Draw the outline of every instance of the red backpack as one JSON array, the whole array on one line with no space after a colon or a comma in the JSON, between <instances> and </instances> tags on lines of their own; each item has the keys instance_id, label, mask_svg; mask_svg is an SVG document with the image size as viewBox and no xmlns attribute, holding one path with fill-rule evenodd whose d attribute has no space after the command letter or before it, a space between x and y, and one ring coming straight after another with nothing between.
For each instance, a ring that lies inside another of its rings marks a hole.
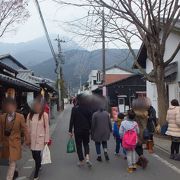
<instances>
[{"instance_id":1,"label":"red backpack","mask_svg":"<svg viewBox=\"0 0 180 180\"><path fill-rule=\"evenodd\" d=\"M125 133L122 140L122 145L124 149L130 150L134 150L136 147L136 145L138 140L138 136L135 130L136 126L134 128L127 131Z\"/></svg>"}]
</instances>

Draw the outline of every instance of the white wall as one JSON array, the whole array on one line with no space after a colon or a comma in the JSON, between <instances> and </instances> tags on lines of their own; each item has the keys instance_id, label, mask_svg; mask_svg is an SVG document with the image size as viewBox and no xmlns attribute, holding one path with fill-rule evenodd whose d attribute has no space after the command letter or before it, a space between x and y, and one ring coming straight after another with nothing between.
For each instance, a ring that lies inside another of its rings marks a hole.
<instances>
[{"instance_id":1,"label":"white wall","mask_svg":"<svg viewBox=\"0 0 180 180\"><path fill-rule=\"evenodd\" d=\"M98 70L92 70L89 75L89 80L88 78L89 86L90 91L92 91L98 88L98 87L99 86L94 84L94 80L97 80L97 76Z\"/></svg>"},{"instance_id":2,"label":"white wall","mask_svg":"<svg viewBox=\"0 0 180 180\"><path fill-rule=\"evenodd\" d=\"M174 100L172 99L176 99L180 100L179 97L178 89L179 91L178 84L176 83L172 83L170 84L169 85L169 101Z\"/></svg>"},{"instance_id":3,"label":"white wall","mask_svg":"<svg viewBox=\"0 0 180 180\"><path fill-rule=\"evenodd\" d=\"M173 62L178 62L178 73L176 81L169 84L169 101L170 101L175 98L179 99L180 101L180 96L179 92L178 81L180 81L180 52L179 52L174 59ZM167 41L166 45L166 49L164 59L167 60L172 55L174 51L177 46L177 45L180 41L180 33L178 36L178 34L174 32L172 33L171 33ZM148 96L151 100L153 105L157 111L158 113L157 96L157 92L156 85L147 81L147 98ZM153 67L153 66L150 60L147 59L147 65L146 72L148 73L152 71Z\"/></svg>"},{"instance_id":4,"label":"white wall","mask_svg":"<svg viewBox=\"0 0 180 180\"><path fill-rule=\"evenodd\" d=\"M175 32L173 32L173 34L172 32L167 40L166 46L164 59L166 60L170 58L173 53L175 49L180 41L180 32L179 34ZM179 52L174 59L173 62L178 62L178 70L180 70L180 50ZM177 81L180 81L180 71L178 72Z\"/></svg>"}]
</instances>

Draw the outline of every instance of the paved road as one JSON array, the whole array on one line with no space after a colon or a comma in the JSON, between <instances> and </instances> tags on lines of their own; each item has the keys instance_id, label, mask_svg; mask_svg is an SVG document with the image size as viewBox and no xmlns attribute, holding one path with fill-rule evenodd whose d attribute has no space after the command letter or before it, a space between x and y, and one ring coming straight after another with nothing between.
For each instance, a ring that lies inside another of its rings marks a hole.
<instances>
[{"instance_id":1,"label":"paved road","mask_svg":"<svg viewBox=\"0 0 180 180\"><path fill-rule=\"evenodd\" d=\"M157 154L153 155L147 155L149 162L149 166L146 170L138 169L134 174L128 174L126 171L127 165L126 161L121 158L114 157L113 153L115 144L113 138L109 143L109 148L111 161L109 163L105 162L101 163L96 162L95 148L93 142L91 145L91 156L93 164L93 169L88 169L87 167L79 168L76 165L77 159L76 154L66 154L66 145L68 138L67 132L70 115L71 107L70 109L70 105L65 111L63 119L61 118L53 135L53 144L51 148L52 158L53 164L43 167L40 177L41 180L61 180L59 179L68 180L85 180L83 179L90 180L115 180L119 179L128 180L138 180L142 179L149 180L157 180L161 179L166 180L179 180L180 176L180 163L174 162L168 160L167 155L162 152L157 150Z\"/></svg>"}]
</instances>

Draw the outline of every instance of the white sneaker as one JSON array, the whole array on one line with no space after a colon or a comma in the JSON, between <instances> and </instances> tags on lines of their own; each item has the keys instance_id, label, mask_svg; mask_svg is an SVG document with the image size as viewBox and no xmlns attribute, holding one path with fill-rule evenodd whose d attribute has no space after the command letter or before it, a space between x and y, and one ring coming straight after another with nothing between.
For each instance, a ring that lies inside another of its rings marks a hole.
<instances>
[{"instance_id":1,"label":"white sneaker","mask_svg":"<svg viewBox=\"0 0 180 180\"><path fill-rule=\"evenodd\" d=\"M86 163L89 168L93 167L92 166L92 162L91 164L90 160L86 160Z\"/></svg>"},{"instance_id":2,"label":"white sneaker","mask_svg":"<svg viewBox=\"0 0 180 180\"><path fill-rule=\"evenodd\" d=\"M39 177L35 178L33 179L35 180L39 180Z\"/></svg>"}]
</instances>

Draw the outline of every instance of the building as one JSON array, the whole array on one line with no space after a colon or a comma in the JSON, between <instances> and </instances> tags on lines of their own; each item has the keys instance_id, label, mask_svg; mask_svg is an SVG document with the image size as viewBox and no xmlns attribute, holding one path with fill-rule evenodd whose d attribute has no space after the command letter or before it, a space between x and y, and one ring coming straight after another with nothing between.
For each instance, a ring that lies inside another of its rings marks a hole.
<instances>
[{"instance_id":1,"label":"building","mask_svg":"<svg viewBox=\"0 0 180 180\"><path fill-rule=\"evenodd\" d=\"M138 96L145 96L146 94L146 82L143 78L143 76L134 74L124 79L106 85L107 91L107 95L111 107L118 107L120 113L121 112L125 112L131 108L133 99L137 97Z\"/></svg>"},{"instance_id":2,"label":"building","mask_svg":"<svg viewBox=\"0 0 180 180\"><path fill-rule=\"evenodd\" d=\"M165 77L167 89L167 93L169 102L174 98L179 100L180 102L180 50L177 55L175 57L173 61L165 70ZM166 46L164 59L167 60L172 54L180 41L180 22L178 22L170 34L166 42ZM153 70L153 66L151 61L149 60L147 56L147 52L146 48L143 43L138 54L138 58L137 60L141 66L145 69L146 69L147 74ZM158 110L157 96L157 92L156 85L153 83L147 81L147 96L151 99L152 103L156 110Z\"/></svg>"},{"instance_id":3,"label":"building","mask_svg":"<svg viewBox=\"0 0 180 180\"><path fill-rule=\"evenodd\" d=\"M42 90L46 93L44 94L49 96L49 95L53 96L56 92L55 87L55 82L49 79L43 78L38 77L34 75L32 71L28 69L19 62L12 56L8 54L6 55L1 55L0 58L0 99L1 103L2 101L5 97L11 96L10 97L16 98L18 104L18 108L21 108L20 107L28 102L32 101L37 95L39 95ZM2 110L2 108L0 105L0 109Z\"/></svg>"},{"instance_id":4,"label":"building","mask_svg":"<svg viewBox=\"0 0 180 180\"><path fill-rule=\"evenodd\" d=\"M92 70L89 75L88 80L89 88L88 88L90 92L92 92L99 87L100 84L102 83L101 78L101 71L97 70Z\"/></svg>"},{"instance_id":5,"label":"building","mask_svg":"<svg viewBox=\"0 0 180 180\"><path fill-rule=\"evenodd\" d=\"M89 75L88 80L88 88L87 85L81 89L85 90L86 91L81 91L81 93L85 92L87 94L91 94L93 93L98 94L102 94L102 71L98 70L92 70ZM117 81L122 80L132 75L134 73L130 71L120 67L120 66L115 65L106 69L105 80L105 84L107 85Z\"/></svg>"},{"instance_id":6,"label":"building","mask_svg":"<svg viewBox=\"0 0 180 180\"><path fill-rule=\"evenodd\" d=\"M52 93L56 93L55 86L55 81L52 81L51 79L39 77L34 75L33 71L29 69L20 69L18 72L17 76L18 78L27 82L30 82L31 84L38 85L40 88L45 90L45 92Z\"/></svg>"},{"instance_id":7,"label":"building","mask_svg":"<svg viewBox=\"0 0 180 180\"><path fill-rule=\"evenodd\" d=\"M125 79L131 76L132 74L133 76L133 72L132 72L121 67L116 65L113 66L106 69L105 80L105 84L107 85L112 83L118 81Z\"/></svg>"},{"instance_id":8,"label":"building","mask_svg":"<svg viewBox=\"0 0 180 180\"><path fill-rule=\"evenodd\" d=\"M38 94L40 90L40 88L38 85L30 83L30 82L22 80L23 79L18 78L18 71L21 70L27 70L27 68L20 63L13 57L10 55L4 55L0 56L0 101L2 102L3 99L8 96L15 97L18 103L18 107L26 102L27 93L32 92L34 93L34 95Z\"/></svg>"}]
</instances>

